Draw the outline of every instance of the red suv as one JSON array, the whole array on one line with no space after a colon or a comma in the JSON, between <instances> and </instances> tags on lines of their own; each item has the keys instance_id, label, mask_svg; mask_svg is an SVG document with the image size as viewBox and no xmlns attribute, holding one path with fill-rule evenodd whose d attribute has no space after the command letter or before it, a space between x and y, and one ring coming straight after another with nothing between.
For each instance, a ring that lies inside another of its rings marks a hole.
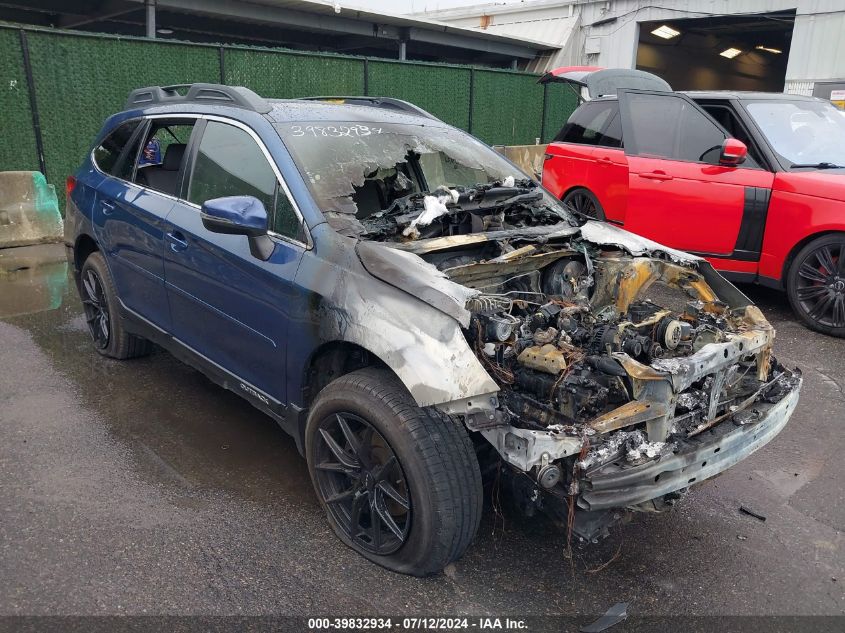
<instances>
[{"instance_id":1,"label":"red suv","mask_svg":"<svg viewBox=\"0 0 845 633\"><path fill-rule=\"evenodd\" d=\"M577 211L607 221L661 243L705 257L729 279L785 289L795 312L808 327L836 336L845 337L845 113L821 99L774 93L712 92L672 92L661 79L638 71L559 69L546 76L583 86L593 98L579 106L547 149L542 184ZM657 90L624 88L620 76L636 77L626 85Z\"/></svg>"}]
</instances>

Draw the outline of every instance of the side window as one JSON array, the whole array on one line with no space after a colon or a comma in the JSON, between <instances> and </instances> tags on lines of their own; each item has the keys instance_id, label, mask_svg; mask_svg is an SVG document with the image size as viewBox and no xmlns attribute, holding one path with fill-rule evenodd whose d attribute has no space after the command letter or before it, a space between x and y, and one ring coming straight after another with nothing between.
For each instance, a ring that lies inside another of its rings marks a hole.
<instances>
[{"instance_id":1,"label":"side window","mask_svg":"<svg viewBox=\"0 0 845 633\"><path fill-rule=\"evenodd\" d=\"M193 122L187 124L183 121L177 123L155 122L146 136L143 152L138 162L139 167L147 165L159 165L163 163L168 150L171 145L177 145L186 146L193 128Z\"/></svg>"},{"instance_id":2,"label":"side window","mask_svg":"<svg viewBox=\"0 0 845 633\"><path fill-rule=\"evenodd\" d=\"M724 128L728 131L731 136L745 143L748 149L748 155L745 161L741 165L741 167L752 168L758 168L763 164L757 149L756 145L744 126L730 107L724 105L708 104L698 104Z\"/></svg>"},{"instance_id":3,"label":"side window","mask_svg":"<svg viewBox=\"0 0 845 633\"><path fill-rule=\"evenodd\" d=\"M184 155L195 121L188 119L167 120L163 119L153 119L149 128L143 138L135 172L135 182L154 190L173 196L179 196L180 172Z\"/></svg>"},{"instance_id":4,"label":"side window","mask_svg":"<svg viewBox=\"0 0 845 633\"><path fill-rule=\"evenodd\" d=\"M270 230L278 234L292 238L304 243L306 240L302 224L297 215L290 200L283 189L279 186L277 186L275 203L272 212L268 211L270 214Z\"/></svg>"},{"instance_id":5,"label":"side window","mask_svg":"<svg viewBox=\"0 0 845 633\"><path fill-rule=\"evenodd\" d=\"M675 156L680 160L689 161L701 161L714 165L718 164L722 145L727 136L724 132L699 110L687 102L684 101L680 123L679 145Z\"/></svg>"},{"instance_id":6,"label":"side window","mask_svg":"<svg viewBox=\"0 0 845 633\"><path fill-rule=\"evenodd\" d=\"M664 95L640 94L632 93L627 95L627 101L631 122L631 132L635 142L636 154L661 157L676 160L717 164L721 146L726 136L723 131L695 107L682 98Z\"/></svg>"},{"instance_id":7,"label":"side window","mask_svg":"<svg viewBox=\"0 0 845 633\"><path fill-rule=\"evenodd\" d=\"M605 147L618 148L623 147L622 132L621 116L617 108L611 120L602 132L598 144Z\"/></svg>"},{"instance_id":8,"label":"side window","mask_svg":"<svg viewBox=\"0 0 845 633\"><path fill-rule=\"evenodd\" d=\"M625 146L631 148L631 135L635 141L635 150L637 154L670 158L674 158L676 146L678 142L678 123L684 101L678 98L639 94L629 94L626 99L631 122L631 128L626 135L626 139L630 142Z\"/></svg>"},{"instance_id":9,"label":"side window","mask_svg":"<svg viewBox=\"0 0 845 633\"><path fill-rule=\"evenodd\" d=\"M120 173L125 170L118 171L121 162L130 166L129 170L131 174L131 167L134 160L134 155L125 160L130 151L128 145L140 123L139 119L122 124L106 137L100 145L93 151L93 159L97 167L105 173L124 178Z\"/></svg>"},{"instance_id":10,"label":"side window","mask_svg":"<svg viewBox=\"0 0 845 633\"><path fill-rule=\"evenodd\" d=\"M301 226L290 201L280 186L268 160L255 140L246 132L234 126L209 120L202 137L195 160L189 188L188 200L199 205L210 199L229 196L248 195L259 199L264 205L270 219L270 227L274 232L303 241Z\"/></svg>"},{"instance_id":11,"label":"side window","mask_svg":"<svg viewBox=\"0 0 845 633\"><path fill-rule=\"evenodd\" d=\"M617 101L599 101L585 104L576 110L554 140L558 142L594 145L599 144L602 130L610 123L617 108Z\"/></svg>"}]
</instances>

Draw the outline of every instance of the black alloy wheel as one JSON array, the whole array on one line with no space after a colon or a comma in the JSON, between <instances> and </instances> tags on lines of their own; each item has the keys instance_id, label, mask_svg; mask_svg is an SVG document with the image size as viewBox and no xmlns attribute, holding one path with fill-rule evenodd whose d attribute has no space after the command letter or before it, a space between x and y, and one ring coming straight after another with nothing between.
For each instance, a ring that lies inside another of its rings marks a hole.
<instances>
[{"instance_id":1,"label":"black alloy wheel","mask_svg":"<svg viewBox=\"0 0 845 633\"><path fill-rule=\"evenodd\" d=\"M833 234L815 240L803 248L793 260L787 280L787 289L791 305L799 317L812 328L827 334L838 336L845 336L845 235Z\"/></svg>"},{"instance_id":2,"label":"black alloy wheel","mask_svg":"<svg viewBox=\"0 0 845 633\"><path fill-rule=\"evenodd\" d=\"M347 412L338 412L325 418L320 422L315 440L315 461L314 466L318 491L337 524L350 541L362 549L377 555L389 555L401 548L408 538L412 521L412 503L406 478L396 455L382 435L368 422L360 416Z\"/></svg>"},{"instance_id":3,"label":"black alloy wheel","mask_svg":"<svg viewBox=\"0 0 845 633\"><path fill-rule=\"evenodd\" d=\"M605 215L601 205L593 194L585 188L571 190L563 199L563 203L578 213L597 220L605 221Z\"/></svg>"},{"instance_id":4,"label":"black alloy wheel","mask_svg":"<svg viewBox=\"0 0 845 633\"><path fill-rule=\"evenodd\" d=\"M88 326L96 347L101 350L105 349L109 345L111 329L111 319L105 294L103 282L94 270L89 268L84 273L81 280L83 292L82 302Z\"/></svg>"}]
</instances>

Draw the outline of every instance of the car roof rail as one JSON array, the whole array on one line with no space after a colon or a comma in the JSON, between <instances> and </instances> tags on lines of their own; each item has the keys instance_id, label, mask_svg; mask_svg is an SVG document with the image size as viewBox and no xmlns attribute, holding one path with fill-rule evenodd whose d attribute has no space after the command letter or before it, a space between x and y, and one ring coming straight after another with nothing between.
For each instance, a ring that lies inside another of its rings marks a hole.
<instances>
[{"instance_id":1,"label":"car roof rail","mask_svg":"<svg viewBox=\"0 0 845 633\"><path fill-rule=\"evenodd\" d=\"M336 104L349 105L361 105L394 110L418 115L435 120L440 120L429 112L407 101L395 98L389 97L349 96L314 96L310 97L301 97L300 100L319 101Z\"/></svg>"},{"instance_id":2,"label":"car roof rail","mask_svg":"<svg viewBox=\"0 0 845 633\"><path fill-rule=\"evenodd\" d=\"M179 84L167 86L154 86L136 89L131 91L127 99L125 109L155 105L182 104L222 105L242 108L264 114L270 112L272 108L269 102L251 90L245 87L206 83L194 83L192 84Z\"/></svg>"}]
</instances>

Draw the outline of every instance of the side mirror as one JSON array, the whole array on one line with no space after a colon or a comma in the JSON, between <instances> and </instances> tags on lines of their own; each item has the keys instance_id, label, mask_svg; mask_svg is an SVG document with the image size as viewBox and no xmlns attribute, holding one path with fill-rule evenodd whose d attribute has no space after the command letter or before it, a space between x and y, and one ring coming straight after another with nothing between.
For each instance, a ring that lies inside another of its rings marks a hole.
<instances>
[{"instance_id":1,"label":"side mirror","mask_svg":"<svg viewBox=\"0 0 845 633\"><path fill-rule=\"evenodd\" d=\"M248 236L251 255L266 261L273 252L274 244L268 235L268 217L267 212L262 202L253 196L229 196L205 201L201 208L200 214L203 225L209 231L222 234L243 235Z\"/></svg>"},{"instance_id":2,"label":"side mirror","mask_svg":"<svg viewBox=\"0 0 845 633\"><path fill-rule=\"evenodd\" d=\"M726 138L722 145L719 160L719 164L723 166L737 166L744 162L747 156L747 146L740 140L733 138Z\"/></svg>"}]
</instances>

